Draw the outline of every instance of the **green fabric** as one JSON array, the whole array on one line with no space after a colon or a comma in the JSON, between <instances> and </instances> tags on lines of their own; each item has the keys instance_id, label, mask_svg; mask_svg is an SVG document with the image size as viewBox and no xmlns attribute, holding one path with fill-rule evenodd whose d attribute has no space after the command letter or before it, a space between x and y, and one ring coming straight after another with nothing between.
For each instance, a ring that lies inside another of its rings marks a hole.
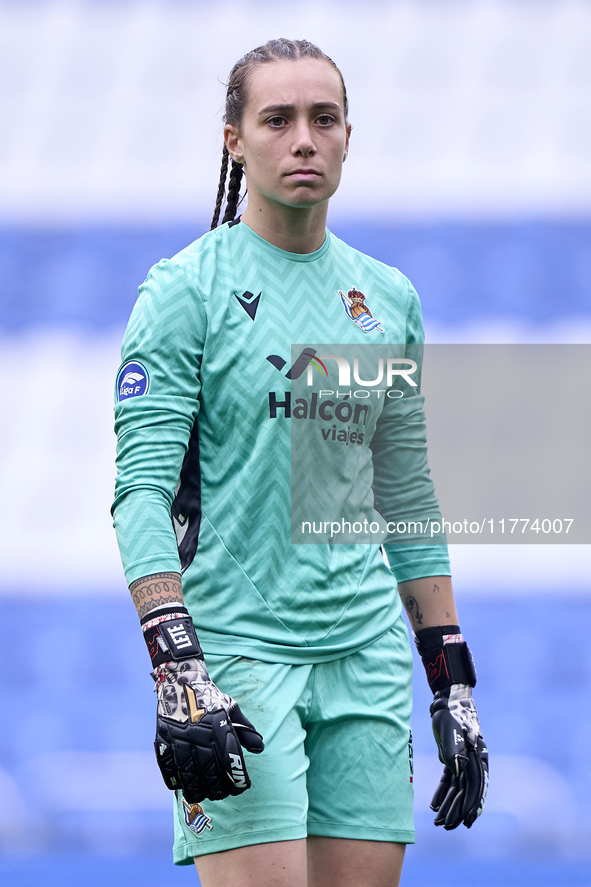
<instances>
[{"instance_id":1,"label":"green fabric","mask_svg":"<svg viewBox=\"0 0 591 887\"><path fill-rule=\"evenodd\" d=\"M276 662L313 662L333 659L369 644L397 620L401 606L394 582L377 545L292 544L290 523L291 461L290 419L285 404L290 391L291 346L295 343L334 342L349 344L420 343L424 337L417 295L401 273L357 252L329 233L322 248L313 254L291 254L272 246L242 223L213 230L173 258L155 265L142 287L122 345L122 365L138 360L150 376L147 393L116 402L118 473L113 514L128 583L147 574L181 569L170 510L193 427L197 418L202 516L196 553L183 575L184 594L205 653L223 651ZM427 467L420 395L405 430L409 446L401 438L388 459L404 454L404 475L412 475L412 489L392 492L398 514L405 514L405 497L420 502L434 517L438 512ZM398 580L450 573L446 547L390 545L389 559ZM386 332L363 332L346 314L339 294L355 287L364 293L370 310ZM181 516L176 528L179 540L196 524ZM240 302L252 303L260 293L254 320ZM266 358L270 356L286 361L281 370ZM270 394L275 402L275 417L271 419ZM401 472L388 473L398 484Z\"/></svg>"},{"instance_id":2,"label":"green fabric","mask_svg":"<svg viewBox=\"0 0 591 887\"><path fill-rule=\"evenodd\" d=\"M254 844L305 838L307 834L377 841L414 842L412 769L409 744L410 732L412 657L406 628L402 614L392 629L356 654L318 665L291 665L256 661L235 656L209 655L208 664L213 681L238 700L241 709L263 736L266 748L261 755L244 754L252 786L242 795L215 802L204 800L201 805L213 825L197 836L186 827L181 803L175 802L174 862L189 865L193 857Z\"/></svg>"}]
</instances>

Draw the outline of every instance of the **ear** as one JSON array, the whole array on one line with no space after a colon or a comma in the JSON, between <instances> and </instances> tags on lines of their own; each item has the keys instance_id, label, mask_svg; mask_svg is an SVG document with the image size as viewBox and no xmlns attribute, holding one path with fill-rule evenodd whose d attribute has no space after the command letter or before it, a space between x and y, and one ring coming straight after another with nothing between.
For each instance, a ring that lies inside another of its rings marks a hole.
<instances>
[{"instance_id":1,"label":"ear","mask_svg":"<svg viewBox=\"0 0 591 887\"><path fill-rule=\"evenodd\" d=\"M239 163L243 163L244 158L242 153L241 140L238 128L231 124L226 124L224 127L224 139L230 158Z\"/></svg>"},{"instance_id":2,"label":"ear","mask_svg":"<svg viewBox=\"0 0 591 887\"><path fill-rule=\"evenodd\" d=\"M347 158L349 149L349 145L350 137L352 129L352 125L348 122L346 125L346 137L345 148L343 158L343 163Z\"/></svg>"}]
</instances>

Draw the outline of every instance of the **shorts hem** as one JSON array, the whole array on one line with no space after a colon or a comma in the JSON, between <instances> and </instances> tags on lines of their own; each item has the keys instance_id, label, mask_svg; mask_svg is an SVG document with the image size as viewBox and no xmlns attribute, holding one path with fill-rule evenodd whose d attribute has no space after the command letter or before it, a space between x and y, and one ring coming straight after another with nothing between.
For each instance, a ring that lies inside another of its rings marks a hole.
<instances>
[{"instance_id":1,"label":"shorts hem","mask_svg":"<svg viewBox=\"0 0 591 887\"><path fill-rule=\"evenodd\" d=\"M245 846L306 838L306 826L296 826L279 829L269 829L262 831L233 834L209 838L205 840L184 841L173 848L173 860L176 865L192 865L194 857L235 849Z\"/></svg>"},{"instance_id":2,"label":"shorts hem","mask_svg":"<svg viewBox=\"0 0 591 887\"><path fill-rule=\"evenodd\" d=\"M415 829L393 829L366 827L362 825L357 826L347 823L324 821L320 822L308 821L308 835L316 836L342 838L410 844L415 844Z\"/></svg>"}]
</instances>

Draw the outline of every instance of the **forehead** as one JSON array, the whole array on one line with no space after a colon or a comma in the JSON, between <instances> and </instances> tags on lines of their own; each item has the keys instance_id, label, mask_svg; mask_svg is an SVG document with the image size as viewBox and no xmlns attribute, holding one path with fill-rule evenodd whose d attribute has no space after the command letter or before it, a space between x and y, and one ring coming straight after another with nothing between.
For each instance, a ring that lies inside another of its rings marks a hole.
<instances>
[{"instance_id":1,"label":"forehead","mask_svg":"<svg viewBox=\"0 0 591 887\"><path fill-rule=\"evenodd\" d=\"M291 104L296 106L317 104L324 102L334 102L343 105L343 88L339 74L333 66L324 59L306 58L294 60L280 60L257 65L249 72L247 108L256 113L267 105Z\"/></svg>"}]
</instances>

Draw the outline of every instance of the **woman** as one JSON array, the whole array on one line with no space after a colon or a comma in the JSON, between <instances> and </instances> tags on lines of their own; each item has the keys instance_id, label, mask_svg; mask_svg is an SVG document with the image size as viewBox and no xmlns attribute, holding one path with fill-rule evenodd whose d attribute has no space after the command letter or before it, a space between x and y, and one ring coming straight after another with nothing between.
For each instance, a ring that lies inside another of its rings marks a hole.
<instances>
[{"instance_id":1,"label":"woman","mask_svg":"<svg viewBox=\"0 0 591 887\"><path fill-rule=\"evenodd\" d=\"M387 520L413 516L440 521L427 465L421 397L410 386L402 399L377 399L354 413L341 402L296 399L290 385L310 381L315 365L328 391L328 357L293 343L336 342L351 347L404 343L397 362L418 367L407 355L423 341L420 308L415 291L400 273L348 247L326 230L327 203L338 187L351 133L343 77L328 56L306 41L274 40L246 55L232 70L227 91L222 169L212 231L171 259L154 266L142 288L125 337L117 386L118 476L113 516L126 573L152 659L158 693L157 758L167 786L176 791L175 862L196 862L203 887L235 883L262 886L398 885L405 845L413 841L410 718L411 655L394 578L377 544L340 544L334 533L317 545L291 543L290 504L300 493L291 483L291 427L308 428L318 455L339 444L338 415L347 416L346 445L324 463L331 478L345 477L354 458L356 481L340 498L358 494L359 511L381 532ZM433 803L439 825L471 825L483 808L488 760L471 695L475 679L471 658L459 630L445 545L430 543L427 531L408 545L385 545L434 691L433 725L445 771ZM240 219L235 219L242 175L246 177L248 204ZM223 223L217 227L231 162Z\"/></svg>"}]
</instances>

